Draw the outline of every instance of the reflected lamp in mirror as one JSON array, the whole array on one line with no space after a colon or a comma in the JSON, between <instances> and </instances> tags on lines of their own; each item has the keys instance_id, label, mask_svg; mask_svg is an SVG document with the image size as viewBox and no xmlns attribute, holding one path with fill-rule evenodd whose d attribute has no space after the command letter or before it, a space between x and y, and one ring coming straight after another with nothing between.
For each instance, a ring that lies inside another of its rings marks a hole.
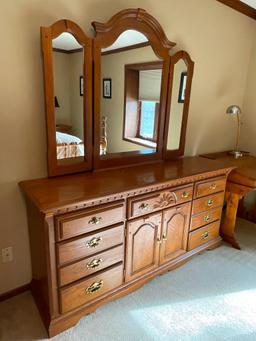
<instances>
[{"instance_id":1,"label":"reflected lamp in mirror","mask_svg":"<svg viewBox=\"0 0 256 341\"><path fill-rule=\"evenodd\" d=\"M241 120L241 108L237 105L232 105L227 108L226 112L228 115L235 116L237 120L237 125L236 142L235 149L229 153L232 155L236 158L242 157L243 155L243 154L239 149L240 136Z\"/></svg>"}]
</instances>

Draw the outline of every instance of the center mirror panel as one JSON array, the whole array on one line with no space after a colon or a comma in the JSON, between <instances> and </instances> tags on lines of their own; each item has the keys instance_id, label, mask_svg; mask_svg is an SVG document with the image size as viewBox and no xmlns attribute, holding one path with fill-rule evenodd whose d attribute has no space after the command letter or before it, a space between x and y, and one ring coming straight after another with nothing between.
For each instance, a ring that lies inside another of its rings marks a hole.
<instances>
[{"instance_id":1,"label":"center mirror panel","mask_svg":"<svg viewBox=\"0 0 256 341\"><path fill-rule=\"evenodd\" d=\"M115 157L123 153L131 152L135 155L151 154L156 152L158 145L159 120L163 62L155 54L147 38L140 32L133 30L127 30L121 34L115 42L111 46L101 49L101 87L100 110L100 148L99 152L101 158Z\"/></svg>"},{"instance_id":2,"label":"center mirror panel","mask_svg":"<svg viewBox=\"0 0 256 341\"><path fill-rule=\"evenodd\" d=\"M56 155L58 164L61 165L65 159L69 159L69 162L75 162L74 158L84 158L86 151L84 145L84 113L83 81L83 69L84 53L83 48L71 33L64 32L52 41L53 53L54 102L55 116L56 138Z\"/></svg>"}]
</instances>

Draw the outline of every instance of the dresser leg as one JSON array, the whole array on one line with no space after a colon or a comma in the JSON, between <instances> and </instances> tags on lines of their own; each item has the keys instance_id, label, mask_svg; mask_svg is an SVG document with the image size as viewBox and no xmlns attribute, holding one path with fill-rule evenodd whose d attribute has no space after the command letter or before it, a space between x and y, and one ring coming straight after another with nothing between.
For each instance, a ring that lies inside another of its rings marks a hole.
<instances>
[{"instance_id":1,"label":"dresser leg","mask_svg":"<svg viewBox=\"0 0 256 341\"><path fill-rule=\"evenodd\" d=\"M241 194L234 193L230 192L226 192L227 207L226 210L223 223L221 225L220 230L220 234L224 241L228 242L229 243L235 248L240 250L241 249L237 240L236 241L235 231L236 219L238 207L239 202L242 197Z\"/></svg>"}]
</instances>

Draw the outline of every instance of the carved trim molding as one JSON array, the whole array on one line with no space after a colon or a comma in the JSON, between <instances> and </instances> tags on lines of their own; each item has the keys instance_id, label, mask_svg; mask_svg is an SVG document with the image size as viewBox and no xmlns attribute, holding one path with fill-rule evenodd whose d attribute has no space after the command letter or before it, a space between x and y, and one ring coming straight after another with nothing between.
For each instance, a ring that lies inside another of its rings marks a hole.
<instances>
[{"instance_id":1,"label":"carved trim molding","mask_svg":"<svg viewBox=\"0 0 256 341\"><path fill-rule=\"evenodd\" d=\"M42 213L61 214L82 209L111 202L117 201L122 199L126 199L132 196L135 196L152 192L182 185L184 185L198 181L203 180L222 175L226 175L227 176L230 171L230 167L226 169L222 169L212 172L205 173L168 181L150 186L138 188L133 190L118 193L107 196L96 198L93 200L87 200L63 206L56 209L48 210Z\"/></svg>"},{"instance_id":2,"label":"carved trim molding","mask_svg":"<svg viewBox=\"0 0 256 341\"><path fill-rule=\"evenodd\" d=\"M150 29L156 36L158 40L164 48L169 49L173 48L176 44L176 43L169 41L163 29L157 20L143 9L140 8L136 9L129 9L121 11L112 17L108 22L104 23L97 22L95 21L91 23L96 33L96 39L108 33L112 33L115 37L114 40L126 29L134 29L139 28L145 25L145 27ZM122 25L119 24L122 23Z\"/></svg>"}]
</instances>

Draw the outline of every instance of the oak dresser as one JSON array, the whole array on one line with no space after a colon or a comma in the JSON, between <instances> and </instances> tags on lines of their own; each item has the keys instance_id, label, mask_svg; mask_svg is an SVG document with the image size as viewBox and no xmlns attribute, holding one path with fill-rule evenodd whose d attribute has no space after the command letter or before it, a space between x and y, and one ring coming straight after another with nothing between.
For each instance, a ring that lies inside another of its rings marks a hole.
<instances>
[{"instance_id":1,"label":"oak dresser","mask_svg":"<svg viewBox=\"0 0 256 341\"><path fill-rule=\"evenodd\" d=\"M180 266L192 257L206 249L211 249L220 245L219 228L227 176L232 168L224 166L218 162L197 157L190 157L177 160L66 176L25 181L19 183L26 196L33 275L32 292L49 334L53 336L75 324L81 317L93 311L101 305L137 289L155 276Z\"/></svg>"}]
</instances>

